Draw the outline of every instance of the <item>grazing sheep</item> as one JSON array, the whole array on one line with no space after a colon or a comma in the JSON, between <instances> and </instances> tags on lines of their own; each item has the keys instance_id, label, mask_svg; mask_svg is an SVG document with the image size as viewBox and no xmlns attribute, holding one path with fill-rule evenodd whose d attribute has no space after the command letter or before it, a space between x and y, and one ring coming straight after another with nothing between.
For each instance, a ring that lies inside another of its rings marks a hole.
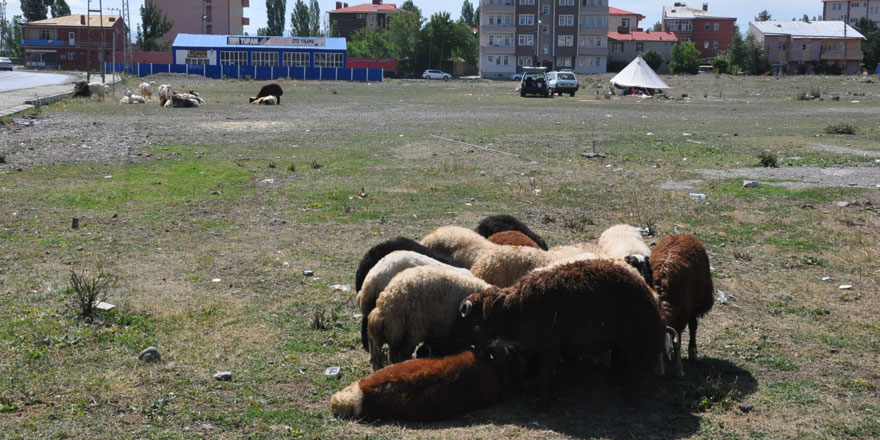
<instances>
[{"instance_id":1,"label":"grazing sheep","mask_svg":"<svg viewBox=\"0 0 880 440\"><path fill-rule=\"evenodd\" d=\"M552 263L553 259L550 253L536 248L513 246L501 246L483 253L476 259L470 270L474 275L492 285L500 287L508 287L533 270Z\"/></svg>"},{"instance_id":2,"label":"grazing sheep","mask_svg":"<svg viewBox=\"0 0 880 440\"><path fill-rule=\"evenodd\" d=\"M512 230L522 232L538 244L541 249L548 250L548 247L545 241L519 220L510 215L493 215L485 218L480 222L475 230L480 235L487 238L498 232L508 231Z\"/></svg>"},{"instance_id":3,"label":"grazing sheep","mask_svg":"<svg viewBox=\"0 0 880 440\"><path fill-rule=\"evenodd\" d=\"M159 96L160 106L164 106L166 102L170 100L174 92L172 86L167 84L164 84L159 86L158 92Z\"/></svg>"},{"instance_id":4,"label":"grazing sheep","mask_svg":"<svg viewBox=\"0 0 880 440\"><path fill-rule=\"evenodd\" d=\"M89 96L96 97L100 100L104 99L106 95L106 90L104 84L95 82L87 83L87 85L89 92Z\"/></svg>"},{"instance_id":5,"label":"grazing sheep","mask_svg":"<svg viewBox=\"0 0 880 440\"><path fill-rule=\"evenodd\" d=\"M651 250L644 241L640 232L630 225L623 224L619 224L609 228L602 233L599 238L598 243L604 254L609 257L623 259L637 269L650 286L652 283L651 266L649 260L651 254Z\"/></svg>"},{"instance_id":6,"label":"grazing sheep","mask_svg":"<svg viewBox=\"0 0 880 440\"><path fill-rule=\"evenodd\" d=\"M150 81L152 82L146 83L147 82L142 83L138 86L141 95L146 99L151 99L153 89L156 85L155 81Z\"/></svg>"},{"instance_id":7,"label":"grazing sheep","mask_svg":"<svg viewBox=\"0 0 880 440\"><path fill-rule=\"evenodd\" d=\"M261 98L268 96L275 96L277 100L277 104L281 105L280 104L280 99L283 94L282 88L276 83L271 83L263 86L259 92L256 97L249 98L249 103Z\"/></svg>"},{"instance_id":8,"label":"grazing sheep","mask_svg":"<svg viewBox=\"0 0 880 440\"><path fill-rule=\"evenodd\" d=\"M86 98L90 97L90 91L88 86L89 84L87 80L81 80L74 83L74 87L73 98L82 97Z\"/></svg>"},{"instance_id":9,"label":"grazing sheep","mask_svg":"<svg viewBox=\"0 0 880 440\"><path fill-rule=\"evenodd\" d=\"M431 265L448 267L454 271L458 271L464 276L473 276L467 269L453 267L421 253L413 251L394 251L380 259L369 271L363 281L362 285L357 294L357 301L362 314L362 342L364 349L369 350L369 339L367 331L367 323L369 314L375 307L376 301L380 294L397 274L407 269L414 267Z\"/></svg>"},{"instance_id":10,"label":"grazing sheep","mask_svg":"<svg viewBox=\"0 0 880 440\"><path fill-rule=\"evenodd\" d=\"M445 420L461 413L489 406L500 400L505 386L517 377L510 372L517 372L517 349L511 344L491 345L484 350L468 350L455 355L439 358L410 360L383 368L352 384L331 397L330 404L333 414L338 417L371 420L390 419L422 422Z\"/></svg>"},{"instance_id":11,"label":"grazing sheep","mask_svg":"<svg viewBox=\"0 0 880 440\"><path fill-rule=\"evenodd\" d=\"M406 250L420 253L440 262L457 267L461 267L452 259L450 255L441 253L428 248L417 242L411 239L403 237L397 237L378 244L369 249L362 258L356 271L355 284L355 291L360 292L365 278L371 269L375 266L377 262L390 253L396 251Z\"/></svg>"},{"instance_id":12,"label":"grazing sheep","mask_svg":"<svg viewBox=\"0 0 880 440\"><path fill-rule=\"evenodd\" d=\"M488 237L489 241L498 245L531 247L541 249L540 245L523 233L518 231L514 231L505 231L496 233Z\"/></svg>"},{"instance_id":13,"label":"grazing sheep","mask_svg":"<svg viewBox=\"0 0 880 440\"><path fill-rule=\"evenodd\" d=\"M276 105L277 103L277 98L274 96L269 95L271 96L266 96L252 100L251 101L250 103L254 105Z\"/></svg>"},{"instance_id":14,"label":"grazing sheep","mask_svg":"<svg viewBox=\"0 0 880 440\"><path fill-rule=\"evenodd\" d=\"M468 229L456 226L444 226L434 230L423 238L420 243L426 247L441 253L449 255L456 261L458 266L464 267L469 269L480 255L487 252L500 247L479 234Z\"/></svg>"},{"instance_id":15,"label":"grazing sheep","mask_svg":"<svg viewBox=\"0 0 880 440\"><path fill-rule=\"evenodd\" d=\"M709 259L704 247L696 237L690 234L666 235L655 247L650 260L654 277L653 286L659 297L661 315L665 324L675 329L680 335L686 324L690 332L689 347L689 359L695 360L697 356L696 337L698 319L707 314L714 304L714 288L711 276ZM683 375L683 369L681 364L680 339L675 344L674 372L679 376Z\"/></svg>"},{"instance_id":16,"label":"grazing sheep","mask_svg":"<svg viewBox=\"0 0 880 440\"><path fill-rule=\"evenodd\" d=\"M434 355L451 353L455 348L462 349L469 345L450 346L447 341L456 319L456 311L461 300L472 293L482 291L488 288L488 284L472 275L467 275L448 266L421 266L404 270L394 277L379 297L368 319L368 332L370 340L371 362L375 369L382 366L381 351L382 347L386 342L389 347L389 360L394 363L409 359L418 344L424 342L430 346Z\"/></svg>"},{"instance_id":17,"label":"grazing sheep","mask_svg":"<svg viewBox=\"0 0 880 440\"><path fill-rule=\"evenodd\" d=\"M610 350L612 355L613 372L620 381L626 380L632 397L638 382L645 380L651 371L663 371L661 357L672 330L664 328L653 292L641 278L617 264L603 259L569 263L553 270L531 273L509 288L493 287L465 298L460 305L461 320L456 322L452 344L474 344L485 338L501 337L522 343L524 349L540 356L539 382L546 386L551 382L559 355L601 355Z\"/></svg>"}]
</instances>

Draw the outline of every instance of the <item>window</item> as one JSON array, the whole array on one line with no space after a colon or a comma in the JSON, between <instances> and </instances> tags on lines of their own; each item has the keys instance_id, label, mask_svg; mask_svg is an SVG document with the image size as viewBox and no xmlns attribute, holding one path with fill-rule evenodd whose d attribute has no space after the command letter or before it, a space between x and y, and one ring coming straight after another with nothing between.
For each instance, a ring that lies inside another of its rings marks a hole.
<instances>
[{"instance_id":1,"label":"window","mask_svg":"<svg viewBox=\"0 0 880 440\"><path fill-rule=\"evenodd\" d=\"M509 56L504 56L503 59L503 65L509 65Z\"/></svg>"},{"instance_id":2,"label":"window","mask_svg":"<svg viewBox=\"0 0 880 440\"><path fill-rule=\"evenodd\" d=\"M710 44L709 40L705 40L704 43L704 48L707 49L709 48L709 44Z\"/></svg>"},{"instance_id":3,"label":"window","mask_svg":"<svg viewBox=\"0 0 880 440\"><path fill-rule=\"evenodd\" d=\"M827 50L832 51L836 50L836 44L834 43L828 43L828 45Z\"/></svg>"},{"instance_id":4,"label":"window","mask_svg":"<svg viewBox=\"0 0 880 440\"><path fill-rule=\"evenodd\" d=\"M518 45L521 46L533 46L534 44L534 35L522 35L522 34L518 36Z\"/></svg>"},{"instance_id":5,"label":"window","mask_svg":"<svg viewBox=\"0 0 880 440\"><path fill-rule=\"evenodd\" d=\"M534 25L534 15L532 14L520 14L518 20L518 24L521 25Z\"/></svg>"},{"instance_id":6,"label":"window","mask_svg":"<svg viewBox=\"0 0 880 440\"><path fill-rule=\"evenodd\" d=\"M623 51L623 43L617 42L616 42L612 44L612 51L615 53L622 53Z\"/></svg>"},{"instance_id":7,"label":"window","mask_svg":"<svg viewBox=\"0 0 880 440\"><path fill-rule=\"evenodd\" d=\"M70 52L66 55L68 55L68 60L73 61L76 59L75 54L74 52Z\"/></svg>"},{"instance_id":8,"label":"window","mask_svg":"<svg viewBox=\"0 0 880 440\"><path fill-rule=\"evenodd\" d=\"M543 25L542 28L542 34L545 35L549 35L549 25Z\"/></svg>"},{"instance_id":9,"label":"window","mask_svg":"<svg viewBox=\"0 0 880 440\"><path fill-rule=\"evenodd\" d=\"M637 53L640 53L644 51L644 43L637 43L636 45L636 49Z\"/></svg>"},{"instance_id":10,"label":"window","mask_svg":"<svg viewBox=\"0 0 880 440\"><path fill-rule=\"evenodd\" d=\"M559 0L559 6L574 6L575 4L574 0Z\"/></svg>"},{"instance_id":11,"label":"window","mask_svg":"<svg viewBox=\"0 0 880 440\"><path fill-rule=\"evenodd\" d=\"M574 45L574 39L573 35L559 35L558 38L558 46L563 47L570 47Z\"/></svg>"},{"instance_id":12,"label":"window","mask_svg":"<svg viewBox=\"0 0 880 440\"><path fill-rule=\"evenodd\" d=\"M489 35L488 38L488 45L490 46L494 46L495 44L494 35Z\"/></svg>"},{"instance_id":13,"label":"window","mask_svg":"<svg viewBox=\"0 0 880 440\"><path fill-rule=\"evenodd\" d=\"M622 21L622 26L628 28L630 24L630 19L628 18L623 18Z\"/></svg>"},{"instance_id":14,"label":"window","mask_svg":"<svg viewBox=\"0 0 880 440\"><path fill-rule=\"evenodd\" d=\"M522 5L533 5L535 4L535 0L519 0L519 4Z\"/></svg>"},{"instance_id":15,"label":"window","mask_svg":"<svg viewBox=\"0 0 880 440\"><path fill-rule=\"evenodd\" d=\"M852 7L855 8L859 7L861 5L857 2L853 3L852 2Z\"/></svg>"},{"instance_id":16,"label":"window","mask_svg":"<svg viewBox=\"0 0 880 440\"><path fill-rule=\"evenodd\" d=\"M556 66L559 68L563 68L568 67L569 69L572 65L572 58L570 57L558 57L556 62Z\"/></svg>"},{"instance_id":17,"label":"window","mask_svg":"<svg viewBox=\"0 0 880 440\"><path fill-rule=\"evenodd\" d=\"M710 24L708 23L705 24L705 29L706 31L710 31Z\"/></svg>"},{"instance_id":18,"label":"window","mask_svg":"<svg viewBox=\"0 0 880 440\"><path fill-rule=\"evenodd\" d=\"M490 65L494 63L494 61L495 57L493 55L489 55L488 57L487 55L487 61Z\"/></svg>"},{"instance_id":19,"label":"window","mask_svg":"<svg viewBox=\"0 0 880 440\"><path fill-rule=\"evenodd\" d=\"M340 53L315 53L314 56L315 61L314 62L315 67L335 67L339 68L344 67L343 62L343 55Z\"/></svg>"},{"instance_id":20,"label":"window","mask_svg":"<svg viewBox=\"0 0 880 440\"><path fill-rule=\"evenodd\" d=\"M718 49L719 47L719 41L715 40L713 42L713 49Z\"/></svg>"},{"instance_id":21,"label":"window","mask_svg":"<svg viewBox=\"0 0 880 440\"><path fill-rule=\"evenodd\" d=\"M495 16L490 16L492 15L488 16L488 25L495 25Z\"/></svg>"},{"instance_id":22,"label":"window","mask_svg":"<svg viewBox=\"0 0 880 440\"><path fill-rule=\"evenodd\" d=\"M512 16L508 15L505 15L504 18L504 25L508 26L512 24Z\"/></svg>"},{"instance_id":23,"label":"window","mask_svg":"<svg viewBox=\"0 0 880 440\"><path fill-rule=\"evenodd\" d=\"M247 52L243 51L221 51L220 56L220 65L247 65L248 59Z\"/></svg>"},{"instance_id":24,"label":"window","mask_svg":"<svg viewBox=\"0 0 880 440\"><path fill-rule=\"evenodd\" d=\"M206 58L186 58L185 60L185 64L192 65L208 65L210 61Z\"/></svg>"},{"instance_id":25,"label":"window","mask_svg":"<svg viewBox=\"0 0 880 440\"><path fill-rule=\"evenodd\" d=\"M559 26L573 26L574 24L574 15L567 14L569 15L559 15L558 18L558 22Z\"/></svg>"},{"instance_id":26,"label":"window","mask_svg":"<svg viewBox=\"0 0 880 440\"><path fill-rule=\"evenodd\" d=\"M803 43L802 46L802 50L807 51L808 49L808 43Z\"/></svg>"},{"instance_id":27,"label":"window","mask_svg":"<svg viewBox=\"0 0 880 440\"><path fill-rule=\"evenodd\" d=\"M785 43L779 43L778 48L779 51L785 51L787 48L787 44Z\"/></svg>"},{"instance_id":28,"label":"window","mask_svg":"<svg viewBox=\"0 0 880 440\"><path fill-rule=\"evenodd\" d=\"M310 64L310 54L307 52L285 52L283 55L284 66L303 67L308 67Z\"/></svg>"},{"instance_id":29,"label":"window","mask_svg":"<svg viewBox=\"0 0 880 440\"><path fill-rule=\"evenodd\" d=\"M41 29L40 31L39 29L39 40L52 40L50 31L45 29Z\"/></svg>"},{"instance_id":30,"label":"window","mask_svg":"<svg viewBox=\"0 0 880 440\"><path fill-rule=\"evenodd\" d=\"M252 64L255 66L279 66L278 52L256 52L256 51L252 53Z\"/></svg>"},{"instance_id":31,"label":"window","mask_svg":"<svg viewBox=\"0 0 880 440\"><path fill-rule=\"evenodd\" d=\"M542 46L542 54L546 54L545 55L550 53L549 48L549 44L547 43L543 43Z\"/></svg>"},{"instance_id":32,"label":"window","mask_svg":"<svg viewBox=\"0 0 880 440\"><path fill-rule=\"evenodd\" d=\"M720 29L720 24L716 22L715 24L714 22L714 28L713 28L715 32L719 31Z\"/></svg>"},{"instance_id":33,"label":"window","mask_svg":"<svg viewBox=\"0 0 880 440\"><path fill-rule=\"evenodd\" d=\"M542 5L542 15L547 15L550 13L550 9L549 5L545 4L546 5Z\"/></svg>"},{"instance_id":34,"label":"window","mask_svg":"<svg viewBox=\"0 0 880 440\"><path fill-rule=\"evenodd\" d=\"M602 65L601 60L603 59L600 57L595 57L594 60L594 66L597 67L601 67Z\"/></svg>"},{"instance_id":35,"label":"window","mask_svg":"<svg viewBox=\"0 0 880 440\"><path fill-rule=\"evenodd\" d=\"M524 66L528 67L532 66L532 57L525 56L521 56L517 58L517 62L518 66Z\"/></svg>"}]
</instances>

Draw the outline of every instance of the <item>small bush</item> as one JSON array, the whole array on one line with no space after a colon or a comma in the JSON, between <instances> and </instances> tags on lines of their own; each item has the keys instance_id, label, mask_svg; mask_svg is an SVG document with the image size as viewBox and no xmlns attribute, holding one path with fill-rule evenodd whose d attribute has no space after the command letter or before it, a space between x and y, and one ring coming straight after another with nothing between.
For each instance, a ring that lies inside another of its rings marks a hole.
<instances>
[{"instance_id":1,"label":"small bush","mask_svg":"<svg viewBox=\"0 0 880 440\"><path fill-rule=\"evenodd\" d=\"M274 161L270 161L268 164L268 168L273 169L274 169L278 166L277 165Z\"/></svg>"},{"instance_id":2,"label":"small bush","mask_svg":"<svg viewBox=\"0 0 880 440\"><path fill-rule=\"evenodd\" d=\"M778 168L778 159L776 155L768 151L764 151L759 154L758 157L761 166L771 168Z\"/></svg>"},{"instance_id":3,"label":"small bush","mask_svg":"<svg viewBox=\"0 0 880 440\"><path fill-rule=\"evenodd\" d=\"M318 169L322 168L322 166L317 160L313 160L311 164L311 168L314 169Z\"/></svg>"},{"instance_id":4,"label":"small bush","mask_svg":"<svg viewBox=\"0 0 880 440\"><path fill-rule=\"evenodd\" d=\"M113 281L113 277L101 270L93 277L86 274L85 271L78 273L72 269L70 273L70 279L66 292L70 298L68 306L75 313L77 317L91 323L95 317L98 303L106 300L108 293Z\"/></svg>"},{"instance_id":5,"label":"small bush","mask_svg":"<svg viewBox=\"0 0 880 440\"><path fill-rule=\"evenodd\" d=\"M727 58L719 57L713 60L712 63L713 71L718 74L724 74L728 73L730 66L730 62Z\"/></svg>"},{"instance_id":6,"label":"small bush","mask_svg":"<svg viewBox=\"0 0 880 440\"><path fill-rule=\"evenodd\" d=\"M836 123L829 126L825 128L825 133L830 134L855 135L857 131L856 127L851 124L847 123Z\"/></svg>"},{"instance_id":7,"label":"small bush","mask_svg":"<svg viewBox=\"0 0 880 440\"><path fill-rule=\"evenodd\" d=\"M5 164L6 162L6 158L4 154L0 154L0 164Z\"/></svg>"},{"instance_id":8,"label":"small bush","mask_svg":"<svg viewBox=\"0 0 880 440\"><path fill-rule=\"evenodd\" d=\"M296 172L296 165L293 163L291 163L287 168L289 172Z\"/></svg>"}]
</instances>

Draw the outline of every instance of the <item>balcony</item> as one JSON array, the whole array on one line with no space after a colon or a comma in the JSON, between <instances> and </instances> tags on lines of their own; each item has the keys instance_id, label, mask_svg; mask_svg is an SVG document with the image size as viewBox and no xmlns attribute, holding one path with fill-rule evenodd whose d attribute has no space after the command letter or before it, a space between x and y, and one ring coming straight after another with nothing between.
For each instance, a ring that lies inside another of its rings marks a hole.
<instances>
[{"instance_id":1,"label":"balcony","mask_svg":"<svg viewBox=\"0 0 880 440\"><path fill-rule=\"evenodd\" d=\"M63 45L63 42L60 40L22 40L22 46L32 46L53 47L58 47Z\"/></svg>"},{"instance_id":2,"label":"balcony","mask_svg":"<svg viewBox=\"0 0 880 440\"><path fill-rule=\"evenodd\" d=\"M578 46L577 51L578 55L584 55L597 56L608 55L608 47L582 46Z\"/></svg>"},{"instance_id":3,"label":"balcony","mask_svg":"<svg viewBox=\"0 0 880 440\"><path fill-rule=\"evenodd\" d=\"M243 26L247 26L251 24L250 23L249 17L242 17L242 24Z\"/></svg>"},{"instance_id":4,"label":"balcony","mask_svg":"<svg viewBox=\"0 0 880 440\"><path fill-rule=\"evenodd\" d=\"M484 54L515 54L515 45L493 45L491 46L487 45L485 46L481 46L481 52Z\"/></svg>"},{"instance_id":5,"label":"balcony","mask_svg":"<svg viewBox=\"0 0 880 440\"><path fill-rule=\"evenodd\" d=\"M506 25L500 25L496 24L490 25L480 25L480 33L495 32L514 33L517 27L513 23Z\"/></svg>"},{"instance_id":6,"label":"balcony","mask_svg":"<svg viewBox=\"0 0 880 440\"><path fill-rule=\"evenodd\" d=\"M242 8L249 7L249 0L242 0Z\"/></svg>"},{"instance_id":7,"label":"balcony","mask_svg":"<svg viewBox=\"0 0 880 440\"><path fill-rule=\"evenodd\" d=\"M608 34L608 25L578 25L578 34Z\"/></svg>"},{"instance_id":8,"label":"balcony","mask_svg":"<svg viewBox=\"0 0 880 440\"><path fill-rule=\"evenodd\" d=\"M512 0L510 5L499 5L497 4L493 5L485 4L481 6L481 16L486 13L491 12L500 12L515 13L515 6Z\"/></svg>"},{"instance_id":9,"label":"balcony","mask_svg":"<svg viewBox=\"0 0 880 440\"><path fill-rule=\"evenodd\" d=\"M825 50L821 52L820 59L823 60L860 60L864 58L864 53L860 50L850 50L846 51L840 50Z\"/></svg>"}]
</instances>

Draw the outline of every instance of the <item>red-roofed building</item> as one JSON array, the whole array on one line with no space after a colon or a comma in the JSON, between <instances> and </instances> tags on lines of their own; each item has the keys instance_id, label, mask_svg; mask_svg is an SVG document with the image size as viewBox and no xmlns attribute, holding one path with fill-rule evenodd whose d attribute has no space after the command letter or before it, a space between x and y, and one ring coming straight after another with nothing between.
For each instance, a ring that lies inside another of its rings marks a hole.
<instances>
[{"instance_id":1,"label":"red-roofed building","mask_svg":"<svg viewBox=\"0 0 880 440\"><path fill-rule=\"evenodd\" d=\"M679 40L673 32L636 31L628 32L609 32L608 36L609 46L609 70L615 67L620 70L643 52L649 49L654 49L662 55L665 61L657 70L659 74L668 71L667 64L671 57L671 49Z\"/></svg>"},{"instance_id":2,"label":"red-roofed building","mask_svg":"<svg viewBox=\"0 0 880 440\"><path fill-rule=\"evenodd\" d=\"M637 31L639 21L645 19L646 17L637 13L624 10L609 6L609 32L620 32L624 29L631 31Z\"/></svg>"},{"instance_id":3,"label":"red-roofed building","mask_svg":"<svg viewBox=\"0 0 880 440\"><path fill-rule=\"evenodd\" d=\"M331 26L335 22L339 31L340 36L348 38L358 30L367 27L371 27L381 29L387 28L390 22L390 18L395 14L408 11L399 8L394 4L384 4L382 0L373 0L369 3L350 6L346 3L336 1L336 9L329 11L329 19Z\"/></svg>"},{"instance_id":4,"label":"red-roofed building","mask_svg":"<svg viewBox=\"0 0 880 440\"><path fill-rule=\"evenodd\" d=\"M737 18L721 16L711 13L708 9L708 3L704 2L701 9L688 8L685 2L675 2L673 7L663 7L662 30L666 32L674 32L681 42L693 42L700 53L700 57L707 60L712 59L727 50L733 37L733 29Z\"/></svg>"}]
</instances>

